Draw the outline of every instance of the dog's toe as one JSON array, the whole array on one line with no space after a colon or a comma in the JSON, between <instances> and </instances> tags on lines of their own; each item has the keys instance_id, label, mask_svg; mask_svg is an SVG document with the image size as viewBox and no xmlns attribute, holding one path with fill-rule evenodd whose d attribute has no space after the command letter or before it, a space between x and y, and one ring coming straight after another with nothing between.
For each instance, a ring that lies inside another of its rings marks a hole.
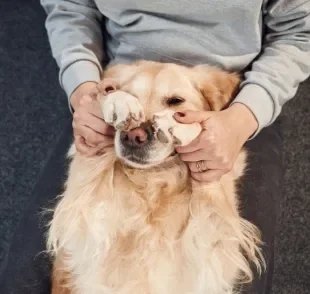
<instances>
[{"instance_id":1,"label":"dog's toe","mask_svg":"<svg viewBox=\"0 0 310 294\"><path fill-rule=\"evenodd\" d=\"M102 107L103 117L106 122L111 125L117 129L127 131L137 127L145 120L143 109L137 98L133 96L128 93L121 91L114 91L105 96L101 105Z\"/></svg>"},{"instance_id":2,"label":"dog's toe","mask_svg":"<svg viewBox=\"0 0 310 294\"><path fill-rule=\"evenodd\" d=\"M175 112L169 109L155 114L153 117L154 123L153 125L157 139L163 143L167 143L171 142L175 145L183 146L188 144L194 139L198 136L201 131L201 127L199 123L189 124L182 124L178 122L174 119L174 114Z\"/></svg>"}]
</instances>

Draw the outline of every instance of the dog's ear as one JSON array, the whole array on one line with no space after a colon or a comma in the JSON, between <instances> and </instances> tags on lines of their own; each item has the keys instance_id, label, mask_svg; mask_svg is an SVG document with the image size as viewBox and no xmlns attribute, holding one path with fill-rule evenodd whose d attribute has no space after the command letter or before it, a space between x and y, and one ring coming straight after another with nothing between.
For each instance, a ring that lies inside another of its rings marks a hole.
<instances>
[{"instance_id":1,"label":"dog's ear","mask_svg":"<svg viewBox=\"0 0 310 294\"><path fill-rule=\"evenodd\" d=\"M224 109L229 106L230 103L233 99L237 93L239 86L240 82L240 78L238 74L234 73L230 73L219 69L207 66L195 66L195 71L198 75L196 80L196 84L199 90L202 94L206 101L209 110L218 111Z\"/></svg>"}]
</instances>

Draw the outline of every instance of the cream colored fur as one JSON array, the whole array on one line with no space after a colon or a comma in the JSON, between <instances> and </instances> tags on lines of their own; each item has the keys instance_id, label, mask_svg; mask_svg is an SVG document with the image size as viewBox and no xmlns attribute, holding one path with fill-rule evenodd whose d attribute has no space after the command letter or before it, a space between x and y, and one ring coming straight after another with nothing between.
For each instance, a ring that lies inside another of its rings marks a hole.
<instances>
[{"instance_id":1,"label":"cream colored fur","mask_svg":"<svg viewBox=\"0 0 310 294\"><path fill-rule=\"evenodd\" d=\"M54 259L53 294L67 293L74 294L208 294L237 293L235 285L251 281L253 276L249 264L254 264L260 271L262 258L259 247L260 241L259 233L255 226L240 217L238 210L238 197L234 181L242 176L245 167L246 153L241 152L232 170L217 182L207 184L191 181L187 167L177 156L147 169L135 169L123 164L112 148L103 154L89 158L82 156L72 148L70 154L72 159L65 190L57 206L50 226L48 238L48 247ZM153 113L142 103L147 117L162 109L155 107ZM115 77L112 69L109 76ZM122 85L123 81L117 81Z\"/></svg>"}]
</instances>

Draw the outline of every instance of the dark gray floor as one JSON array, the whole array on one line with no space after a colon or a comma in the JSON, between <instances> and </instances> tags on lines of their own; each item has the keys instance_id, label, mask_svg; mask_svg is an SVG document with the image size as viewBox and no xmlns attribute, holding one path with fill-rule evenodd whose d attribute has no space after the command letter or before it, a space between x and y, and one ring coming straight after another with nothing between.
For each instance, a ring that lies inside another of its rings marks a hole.
<instances>
[{"instance_id":1,"label":"dark gray floor","mask_svg":"<svg viewBox=\"0 0 310 294\"><path fill-rule=\"evenodd\" d=\"M49 153L55 144L56 138L69 115L66 99L58 84L56 66L51 56L44 26L45 15L39 4L39 0L0 0L0 7L0 275L8 251L14 230L25 207L32 198L31 192L40 171L46 162ZM278 294L305 294L310 292L310 182L309 178L310 168L310 79L300 89L296 98L286 106L283 114L284 123L286 177L281 215L279 220L275 258L276 259L273 292Z\"/></svg>"}]
</instances>

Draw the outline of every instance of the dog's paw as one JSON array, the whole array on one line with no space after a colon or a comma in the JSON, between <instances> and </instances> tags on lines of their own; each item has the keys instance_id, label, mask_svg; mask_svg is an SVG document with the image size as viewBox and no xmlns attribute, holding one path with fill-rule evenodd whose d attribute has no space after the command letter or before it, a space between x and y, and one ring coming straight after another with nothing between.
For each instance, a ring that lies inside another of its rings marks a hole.
<instances>
[{"instance_id":1,"label":"dog's paw","mask_svg":"<svg viewBox=\"0 0 310 294\"><path fill-rule=\"evenodd\" d=\"M137 98L126 92L117 90L108 93L101 99L99 99L103 113L103 117L106 123L114 127L119 130L128 131L139 126L143 122L145 121L145 118L142 106L141 105Z\"/></svg>"},{"instance_id":2,"label":"dog's paw","mask_svg":"<svg viewBox=\"0 0 310 294\"><path fill-rule=\"evenodd\" d=\"M166 110L155 114L153 118L154 124L153 126L155 130L155 134L158 140L164 143L172 142L175 146L183 146L187 145L197 137L200 133L202 129L201 125L199 123L187 124L182 124L176 121L173 116L175 112L171 110Z\"/></svg>"}]
</instances>

